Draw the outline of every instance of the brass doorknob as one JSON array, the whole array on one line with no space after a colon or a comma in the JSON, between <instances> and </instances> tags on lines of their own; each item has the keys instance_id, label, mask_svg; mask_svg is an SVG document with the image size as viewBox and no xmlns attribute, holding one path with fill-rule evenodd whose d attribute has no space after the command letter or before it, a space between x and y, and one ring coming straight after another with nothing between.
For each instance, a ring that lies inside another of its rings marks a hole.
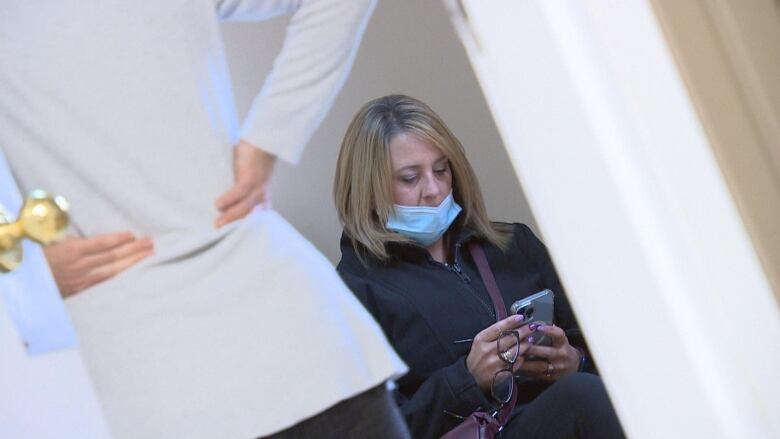
<instances>
[{"instance_id":1,"label":"brass doorknob","mask_svg":"<svg viewBox=\"0 0 780 439\"><path fill-rule=\"evenodd\" d=\"M66 200L60 196L53 196L42 190L34 190L28 196L15 222L11 222L9 218L0 211L0 272L12 271L22 263L22 251L21 240L27 238L44 245L54 242L64 234L69 224L69 218L68 214L69 206Z\"/></svg>"}]
</instances>

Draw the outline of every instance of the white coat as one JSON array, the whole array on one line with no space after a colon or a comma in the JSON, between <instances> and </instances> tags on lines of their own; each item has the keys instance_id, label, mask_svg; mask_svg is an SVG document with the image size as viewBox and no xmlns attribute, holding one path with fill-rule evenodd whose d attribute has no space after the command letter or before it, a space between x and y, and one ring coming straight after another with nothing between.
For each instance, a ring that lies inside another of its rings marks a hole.
<instances>
[{"instance_id":1,"label":"white coat","mask_svg":"<svg viewBox=\"0 0 780 439\"><path fill-rule=\"evenodd\" d=\"M344 82L374 3L369 0L45 0L41 1L7 0L0 5L0 144L23 191L40 187L64 195L71 201L75 231L85 236L127 230L154 238L156 254L109 281L93 287L66 301L81 343L81 350L113 434L118 438L251 438L277 432L407 370L375 323L340 280L330 263L277 213L267 209L216 231L214 200L232 185L231 148L240 137L294 163ZM263 19L283 13L292 13L287 37L272 72L242 126L237 123L218 19Z\"/></svg>"}]
</instances>

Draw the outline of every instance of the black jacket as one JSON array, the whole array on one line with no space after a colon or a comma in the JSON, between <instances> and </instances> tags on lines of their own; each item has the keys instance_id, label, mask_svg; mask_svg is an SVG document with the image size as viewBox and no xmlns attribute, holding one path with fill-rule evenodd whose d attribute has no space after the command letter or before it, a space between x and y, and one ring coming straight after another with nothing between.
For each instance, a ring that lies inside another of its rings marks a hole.
<instances>
[{"instance_id":1,"label":"black jacket","mask_svg":"<svg viewBox=\"0 0 780 439\"><path fill-rule=\"evenodd\" d=\"M341 244L342 256L337 269L346 283L380 324L391 343L410 368L410 372L398 381L400 406L414 438L438 438L461 422L454 414L465 416L476 410L491 407L491 403L482 393L466 367L465 360L471 345L453 341L473 338L478 332L496 322L492 303L466 245L472 239L477 239L471 231L463 230L454 234L450 240L454 257L453 264L442 264L432 259L426 249L415 245L389 244L390 260L384 263L362 252L366 266L361 262L348 237L342 236ZM547 288L555 292L555 323L566 331L572 345L585 348L569 304L545 247L525 224L514 224L513 237L506 253L483 240L482 245L507 308L515 301ZM531 400L548 385L538 381L520 382L518 405Z\"/></svg>"}]
</instances>

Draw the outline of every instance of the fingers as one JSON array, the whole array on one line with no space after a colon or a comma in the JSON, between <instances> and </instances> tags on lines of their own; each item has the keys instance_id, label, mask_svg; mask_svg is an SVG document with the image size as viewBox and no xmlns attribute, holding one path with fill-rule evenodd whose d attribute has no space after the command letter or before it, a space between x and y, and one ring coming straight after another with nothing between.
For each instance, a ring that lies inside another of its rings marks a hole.
<instances>
[{"instance_id":1,"label":"fingers","mask_svg":"<svg viewBox=\"0 0 780 439\"><path fill-rule=\"evenodd\" d=\"M250 181L246 180L242 181L237 181L228 191L223 194L216 200L215 205L219 211L224 211L244 200L253 190L253 186Z\"/></svg>"},{"instance_id":2,"label":"fingers","mask_svg":"<svg viewBox=\"0 0 780 439\"><path fill-rule=\"evenodd\" d=\"M551 339L553 346L561 346L569 342L566 336L564 331L560 327L553 325L539 325L537 328L538 331L549 336Z\"/></svg>"},{"instance_id":3,"label":"fingers","mask_svg":"<svg viewBox=\"0 0 780 439\"><path fill-rule=\"evenodd\" d=\"M516 361L512 368L513 372L517 372L522 369L524 362L526 361L526 357L528 350L532 345L525 338L521 338L521 342L519 346L518 356Z\"/></svg>"},{"instance_id":4,"label":"fingers","mask_svg":"<svg viewBox=\"0 0 780 439\"><path fill-rule=\"evenodd\" d=\"M128 269L145 258L153 254L153 249L144 251L131 253L124 257L116 260L108 264L102 265L91 271L87 277L86 288L109 279Z\"/></svg>"},{"instance_id":5,"label":"fingers","mask_svg":"<svg viewBox=\"0 0 780 439\"><path fill-rule=\"evenodd\" d=\"M530 345L525 355L530 355L542 357L548 359L558 356L563 355L564 351L564 347L568 345L568 340L563 330L555 325L544 325L533 323L528 326L534 332L526 338ZM545 336L550 338L551 342L548 346L540 344L540 339Z\"/></svg>"},{"instance_id":6,"label":"fingers","mask_svg":"<svg viewBox=\"0 0 780 439\"><path fill-rule=\"evenodd\" d=\"M242 218L246 216L259 204L261 204L264 198L262 191L251 191L241 199L224 208L220 216L215 221L215 227L218 228L223 226L231 222Z\"/></svg>"},{"instance_id":7,"label":"fingers","mask_svg":"<svg viewBox=\"0 0 780 439\"><path fill-rule=\"evenodd\" d=\"M241 139L233 151L235 185L216 200L215 205L220 212L220 214L214 223L217 228L246 216L258 205L264 206L267 200L268 186L275 162L275 156Z\"/></svg>"},{"instance_id":8,"label":"fingers","mask_svg":"<svg viewBox=\"0 0 780 439\"><path fill-rule=\"evenodd\" d=\"M530 345L524 354L528 356L533 356L540 357L546 359L550 359L555 357L559 354L557 352L560 348L544 346L536 345Z\"/></svg>"},{"instance_id":9,"label":"fingers","mask_svg":"<svg viewBox=\"0 0 780 439\"><path fill-rule=\"evenodd\" d=\"M558 375L560 368L557 368L555 362L551 362L544 360L538 360L526 360L523 364L520 370L521 370L527 374L540 379L549 380L555 379Z\"/></svg>"},{"instance_id":10,"label":"fingers","mask_svg":"<svg viewBox=\"0 0 780 439\"><path fill-rule=\"evenodd\" d=\"M112 264L118 261L140 254L153 252L154 248L154 244L150 237L139 239L134 239L103 251L89 254L83 257L83 265L89 267L97 267Z\"/></svg>"},{"instance_id":11,"label":"fingers","mask_svg":"<svg viewBox=\"0 0 780 439\"><path fill-rule=\"evenodd\" d=\"M580 354L575 348L571 346L563 330L553 325L545 325L539 327L537 331L552 338L552 345L546 346L535 344L533 338L542 334L533 334L525 340L532 343L525 353L526 362L521 369L539 378L554 380L578 370Z\"/></svg>"},{"instance_id":12,"label":"fingers","mask_svg":"<svg viewBox=\"0 0 780 439\"><path fill-rule=\"evenodd\" d=\"M77 251L84 254L102 252L135 240L135 236L130 231L122 231L120 232L110 233L87 238L69 238L69 242L73 243Z\"/></svg>"},{"instance_id":13,"label":"fingers","mask_svg":"<svg viewBox=\"0 0 780 439\"><path fill-rule=\"evenodd\" d=\"M488 342L497 340L502 331L514 330L520 328L523 322L523 315L512 315L484 329L475 337L475 341Z\"/></svg>"},{"instance_id":14,"label":"fingers","mask_svg":"<svg viewBox=\"0 0 780 439\"><path fill-rule=\"evenodd\" d=\"M68 297L96 284L112 277L154 253L154 245L152 240L148 238L137 239L131 232L124 231L86 238L70 237L50 246L44 247L44 252L56 282L63 297Z\"/></svg>"}]
</instances>

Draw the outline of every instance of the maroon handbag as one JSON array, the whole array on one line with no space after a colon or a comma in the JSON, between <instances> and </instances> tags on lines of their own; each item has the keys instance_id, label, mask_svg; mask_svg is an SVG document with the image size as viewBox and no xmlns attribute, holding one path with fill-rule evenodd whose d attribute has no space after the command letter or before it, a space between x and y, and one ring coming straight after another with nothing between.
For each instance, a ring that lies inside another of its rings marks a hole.
<instances>
[{"instance_id":1,"label":"maroon handbag","mask_svg":"<svg viewBox=\"0 0 780 439\"><path fill-rule=\"evenodd\" d=\"M441 437L441 439L492 439L496 437L501 428L507 421L516 404L517 394L516 383L514 385L511 401L494 416L488 412L476 411L467 417L457 426ZM489 265L483 249L475 240L469 244L469 250L475 262L493 304L498 322L507 317L506 308L499 289Z\"/></svg>"},{"instance_id":2,"label":"maroon handbag","mask_svg":"<svg viewBox=\"0 0 780 439\"><path fill-rule=\"evenodd\" d=\"M441 439L491 439L495 438L499 431L501 426L496 418L486 412L472 412L464 421L441 437Z\"/></svg>"}]
</instances>

